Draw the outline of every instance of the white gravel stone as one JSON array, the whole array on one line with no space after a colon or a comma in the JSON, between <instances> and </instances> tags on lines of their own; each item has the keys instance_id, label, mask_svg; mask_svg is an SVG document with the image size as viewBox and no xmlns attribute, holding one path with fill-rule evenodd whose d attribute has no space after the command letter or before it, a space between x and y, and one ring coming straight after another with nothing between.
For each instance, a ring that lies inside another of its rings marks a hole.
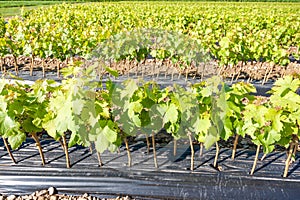
<instances>
[{"instance_id":1,"label":"white gravel stone","mask_svg":"<svg viewBox=\"0 0 300 200\"><path fill-rule=\"evenodd\" d=\"M11 195L7 197L6 200L15 200L17 198L16 195Z\"/></svg>"}]
</instances>

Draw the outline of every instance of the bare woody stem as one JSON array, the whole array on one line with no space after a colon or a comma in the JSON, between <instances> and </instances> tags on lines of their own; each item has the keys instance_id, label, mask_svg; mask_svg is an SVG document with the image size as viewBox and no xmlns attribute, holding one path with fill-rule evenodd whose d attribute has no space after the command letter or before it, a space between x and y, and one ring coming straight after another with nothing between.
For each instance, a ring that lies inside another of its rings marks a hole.
<instances>
[{"instance_id":1,"label":"bare woody stem","mask_svg":"<svg viewBox=\"0 0 300 200\"><path fill-rule=\"evenodd\" d=\"M196 64L195 64L196 70L195 74L194 72L193 81L195 79L199 72L198 73L199 67L196 66ZM192 64L191 63L190 68L192 68Z\"/></svg>"},{"instance_id":2,"label":"bare woody stem","mask_svg":"<svg viewBox=\"0 0 300 200\"><path fill-rule=\"evenodd\" d=\"M218 142L215 143L216 147L216 152L214 161L214 165L213 165L216 169L217 165L218 157L220 149L219 148Z\"/></svg>"},{"instance_id":3,"label":"bare woody stem","mask_svg":"<svg viewBox=\"0 0 300 200\"><path fill-rule=\"evenodd\" d=\"M265 73L262 83L263 86L266 82L269 71L271 71L271 68L270 70L271 66L269 65L266 70Z\"/></svg>"},{"instance_id":4,"label":"bare woody stem","mask_svg":"<svg viewBox=\"0 0 300 200\"><path fill-rule=\"evenodd\" d=\"M132 162L131 155L128 143L127 137L125 135L124 140L127 152L128 160L128 166L131 167L132 166Z\"/></svg>"},{"instance_id":5,"label":"bare woody stem","mask_svg":"<svg viewBox=\"0 0 300 200\"><path fill-rule=\"evenodd\" d=\"M97 151L96 155L97 154L98 163L99 167L103 166L103 162L102 161L100 152Z\"/></svg>"},{"instance_id":6,"label":"bare woody stem","mask_svg":"<svg viewBox=\"0 0 300 200\"><path fill-rule=\"evenodd\" d=\"M45 61L46 60L42 59L42 75L44 79L46 77L45 72Z\"/></svg>"},{"instance_id":7,"label":"bare woody stem","mask_svg":"<svg viewBox=\"0 0 300 200\"><path fill-rule=\"evenodd\" d=\"M15 158L14 157L11 151L7 141L6 138L2 137L4 138L2 138L7 151L12 161L16 164Z\"/></svg>"},{"instance_id":8,"label":"bare woody stem","mask_svg":"<svg viewBox=\"0 0 300 200\"><path fill-rule=\"evenodd\" d=\"M158 66L158 72L156 78L158 81L160 73L160 69L162 65L159 63Z\"/></svg>"},{"instance_id":9,"label":"bare woody stem","mask_svg":"<svg viewBox=\"0 0 300 200\"><path fill-rule=\"evenodd\" d=\"M59 79L60 75L60 61L57 61L57 76Z\"/></svg>"},{"instance_id":10,"label":"bare woody stem","mask_svg":"<svg viewBox=\"0 0 300 200\"><path fill-rule=\"evenodd\" d=\"M93 153L93 149L92 144L89 146L90 153Z\"/></svg>"},{"instance_id":11,"label":"bare woody stem","mask_svg":"<svg viewBox=\"0 0 300 200\"><path fill-rule=\"evenodd\" d=\"M242 60L241 65L239 69L236 77L235 80L236 82L238 80L242 70L243 69L244 61L243 62Z\"/></svg>"},{"instance_id":12,"label":"bare woody stem","mask_svg":"<svg viewBox=\"0 0 300 200\"><path fill-rule=\"evenodd\" d=\"M191 163L190 170L193 171L194 169L194 150L192 138L192 134L190 133L186 134L188 135L191 151Z\"/></svg>"},{"instance_id":13,"label":"bare woody stem","mask_svg":"<svg viewBox=\"0 0 300 200\"><path fill-rule=\"evenodd\" d=\"M257 164L258 157L260 150L260 145L257 145L256 153L252 168L250 174L251 175L253 175Z\"/></svg>"},{"instance_id":14,"label":"bare woody stem","mask_svg":"<svg viewBox=\"0 0 300 200\"><path fill-rule=\"evenodd\" d=\"M18 75L18 67L17 58L14 54L13 56L14 62L14 66L16 75Z\"/></svg>"},{"instance_id":15,"label":"bare woody stem","mask_svg":"<svg viewBox=\"0 0 300 200\"><path fill-rule=\"evenodd\" d=\"M172 82L174 79L174 68L170 69L172 70L171 79Z\"/></svg>"},{"instance_id":16,"label":"bare woody stem","mask_svg":"<svg viewBox=\"0 0 300 200\"><path fill-rule=\"evenodd\" d=\"M235 73L232 73L232 75L230 83L232 84L235 78Z\"/></svg>"},{"instance_id":17,"label":"bare woody stem","mask_svg":"<svg viewBox=\"0 0 300 200\"><path fill-rule=\"evenodd\" d=\"M293 155L296 155L297 150L298 150L299 139L296 135L294 138L294 142Z\"/></svg>"},{"instance_id":18,"label":"bare woody stem","mask_svg":"<svg viewBox=\"0 0 300 200\"><path fill-rule=\"evenodd\" d=\"M238 133L237 135L236 133L235 138L233 146L232 155L232 160L236 159L235 158L236 151L239 137Z\"/></svg>"},{"instance_id":19,"label":"bare woody stem","mask_svg":"<svg viewBox=\"0 0 300 200\"><path fill-rule=\"evenodd\" d=\"M268 82L270 76L273 70L274 66L274 64L271 64L271 69L270 69L268 74L266 78L266 82Z\"/></svg>"},{"instance_id":20,"label":"bare woody stem","mask_svg":"<svg viewBox=\"0 0 300 200\"><path fill-rule=\"evenodd\" d=\"M189 69L188 67L185 68L186 72L185 77L185 81L186 83L188 79Z\"/></svg>"},{"instance_id":21,"label":"bare woody stem","mask_svg":"<svg viewBox=\"0 0 300 200\"><path fill-rule=\"evenodd\" d=\"M66 157L66 164L67 168L70 168L70 162L68 148L66 138L65 136L62 136L63 146Z\"/></svg>"},{"instance_id":22,"label":"bare woody stem","mask_svg":"<svg viewBox=\"0 0 300 200\"><path fill-rule=\"evenodd\" d=\"M97 152L97 155L99 167L103 166L103 165L100 152Z\"/></svg>"},{"instance_id":23,"label":"bare woody stem","mask_svg":"<svg viewBox=\"0 0 300 200\"><path fill-rule=\"evenodd\" d=\"M32 54L30 61L30 76L34 75L33 74L34 62L34 57Z\"/></svg>"},{"instance_id":24,"label":"bare woody stem","mask_svg":"<svg viewBox=\"0 0 300 200\"><path fill-rule=\"evenodd\" d=\"M167 62L166 66L167 64L165 72L165 77L164 77L166 80L168 72L169 68L169 64L168 63L170 62Z\"/></svg>"},{"instance_id":25,"label":"bare woody stem","mask_svg":"<svg viewBox=\"0 0 300 200\"><path fill-rule=\"evenodd\" d=\"M203 143L201 141L200 146L199 157L202 157L203 153Z\"/></svg>"},{"instance_id":26,"label":"bare woody stem","mask_svg":"<svg viewBox=\"0 0 300 200\"><path fill-rule=\"evenodd\" d=\"M155 65L157 64L154 64L151 69L152 71L152 80L154 80L155 74Z\"/></svg>"},{"instance_id":27,"label":"bare woody stem","mask_svg":"<svg viewBox=\"0 0 300 200\"><path fill-rule=\"evenodd\" d=\"M201 79L199 80L203 81L204 76L206 67L206 64L204 64L203 69L201 75Z\"/></svg>"},{"instance_id":28,"label":"bare woody stem","mask_svg":"<svg viewBox=\"0 0 300 200\"><path fill-rule=\"evenodd\" d=\"M285 167L283 177L287 177L288 173L289 166L291 161L292 153L293 155L294 145L295 145L294 142L291 142L289 149L288 156L285 162Z\"/></svg>"},{"instance_id":29,"label":"bare woody stem","mask_svg":"<svg viewBox=\"0 0 300 200\"><path fill-rule=\"evenodd\" d=\"M155 134L156 133L152 132L152 144L153 150L154 162L155 168L158 168L157 158L156 151L155 138Z\"/></svg>"},{"instance_id":30,"label":"bare woody stem","mask_svg":"<svg viewBox=\"0 0 300 200\"><path fill-rule=\"evenodd\" d=\"M103 162L102 161L100 152L96 151L98 161L99 167L103 166Z\"/></svg>"},{"instance_id":31,"label":"bare woody stem","mask_svg":"<svg viewBox=\"0 0 300 200\"><path fill-rule=\"evenodd\" d=\"M178 80L181 78L182 70L180 69L179 71Z\"/></svg>"},{"instance_id":32,"label":"bare woody stem","mask_svg":"<svg viewBox=\"0 0 300 200\"><path fill-rule=\"evenodd\" d=\"M173 151L173 155L176 156L177 152L177 141L174 137L174 144Z\"/></svg>"},{"instance_id":33,"label":"bare woody stem","mask_svg":"<svg viewBox=\"0 0 300 200\"><path fill-rule=\"evenodd\" d=\"M263 154L262 158L259 160L262 161L266 158L267 154Z\"/></svg>"},{"instance_id":34,"label":"bare woody stem","mask_svg":"<svg viewBox=\"0 0 300 200\"><path fill-rule=\"evenodd\" d=\"M42 161L42 165L44 166L45 164L45 160L44 156L40 142L40 141L36 133L31 133L32 138L35 140L37 148L38 148L40 156Z\"/></svg>"}]
</instances>

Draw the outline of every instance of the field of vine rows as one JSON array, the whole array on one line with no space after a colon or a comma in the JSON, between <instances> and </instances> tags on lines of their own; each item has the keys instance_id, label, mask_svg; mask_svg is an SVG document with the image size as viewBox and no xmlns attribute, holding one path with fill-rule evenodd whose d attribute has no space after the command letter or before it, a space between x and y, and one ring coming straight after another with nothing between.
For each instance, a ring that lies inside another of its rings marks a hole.
<instances>
[{"instance_id":1,"label":"field of vine rows","mask_svg":"<svg viewBox=\"0 0 300 200\"><path fill-rule=\"evenodd\" d=\"M299 22L299 3L246 3L172 2L157 3L153 2L117 2L115 3L101 3L67 4L52 6L46 9L38 9L23 13L22 16L10 18L5 22L2 18L0 24L0 48L1 68L2 72L13 66L17 74L19 66L26 65L31 75L34 68L45 70L47 66L58 70L75 57L86 59L93 57L100 44L104 44L100 50L102 58L111 63L117 63L125 60L139 63L143 63L150 56L158 62L169 60L177 68L182 71L199 66L199 62L207 60L216 60L222 74L233 79L245 78L260 79L277 78L287 74L294 74L299 72L299 43L300 39ZM115 42L106 42L107 38Z\"/></svg>"},{"instance_id":2,"label":"field of vine rows","mask_svg":"<svg viewBox=\"0 0 300 200\"><path fill-rule=\"evenodd\" d=\"M30 136L35 141L43 166L47 165L41 141L45 136L61 143L66 159L66 167L70 169L69 149L73 146L96 149L99 166L103 164L101 156L106 151L117 152L123 146L127 154L127 167L133 166L129 139L143 136L146 140L147 154L153 153L154 168L158 168L155 139L158 133L162 130L172 137L175 156L178 141L183 139L188 142L191 154L189 170L194 171L195 145L199 146L200 156L204 149L216 148L212 167L221 172L218 162L220 151L220 142L233 141L231 159L235 159L236 149L240 138L247 138L256 148L253 164L249 171L251 176L255 173L260 151L264 150L262 160L276 149L284 149L286 154L283 177L290 176L289 168L298 158L300 127L300 75L300 3L232 3L216 2L104 2L96 3L60 4L24 12L21 16L0 19L0 63L2 79L0 81L0 135L6 150L13 163L17 163L15 154ZM265 84L269 79L273 79L271 90L264 96L256 96L256 88L250 80L259 80ZM194 79L193 83L173 84L173 78L177 72L177 78ZM19 81L26 73L39 79L29 84ZM164 76L168 83L162 87L154 77ZM57 74L59 81L52 80L48 76L49 72ZM148 74L152 74L151 80L142 78ZM223 77L231 79L232 83L225 82ZM136 74L137 79L133 79L129 74ZM115 81L122 76L122 82Z\"/></svg>"}]
</instances>

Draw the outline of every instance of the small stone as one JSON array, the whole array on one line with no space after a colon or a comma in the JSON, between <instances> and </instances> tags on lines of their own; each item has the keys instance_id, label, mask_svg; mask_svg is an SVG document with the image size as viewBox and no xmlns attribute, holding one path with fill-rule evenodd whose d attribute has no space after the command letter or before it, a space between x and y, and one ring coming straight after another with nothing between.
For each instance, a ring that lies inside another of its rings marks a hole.
<instances>
[{"instance_id":1,"label":"small stone","mask_svg":"<svg viewBox=\"0 0 300 200\"><path fill-rule=\"evenodd\" d=\"M0 198L0 200L5 200L6 198L6 197L1 195Z\"/></svg>"},{"instance_id":2,"label":"small stone","mask_svg":"<svg viewBox=\"0 0 300 200\"><path fill-rule=\"evenodd\" d=\"M38 200L45 200L45 197L44 196L40 196L39 195Z\"/></svg>"},{"instance_id":3,"label":"small stone","mask_svg":"<svg viewBox=\"0 0 300 200\"><path fill-rule=\"evenodd\" d=\"M36 196L39 196L37 197L47 195L49 194L48 190L42 190L38 192L37 192Z\"/></svg>"},{"instance_id":4,"label":"small stone","mask_svg":"<svg viewBox=\"0 0 300 200\"><path fill-rule=\"evenodd\" d=\"M84 193L82 197L85 198L89 196L87 193Z\"/></svg>"},{"instance_id":5,"label":"small stone","mask_svg":"<svg viewBox=\"0 0 300 200\"><path fill-rule=\"evenodd\" d=\"M56 188L54 187L49 187L48 189L48 193L49 195L53 195L58 194L58 192Z\"/></svg>"},{"instance_id":6,"label":"small stone","mask_svg":"<svg viewBox=\"0 0 300 200\"><path fill-rule=\"evenodd\" d=\"M223 171L223 170L222 166L217 166L217 168L219 171Z\"/></svg>"},{"instance_id":7,"label":"small stone","mask_svg":"<svg viewBox=\"0 0 300 200\"><path fill-rule=\"evenodd\" d=\"M15 200L17 197L15 195L11 195L6 198L8 200Z\"/></svg>"},{"instance_id":8,"label":"small stone","mask_svg":"<svg viewBox=\"0 0 300 200\"><path fill-rule=\"evenodd\" d=\"M32 196L30 195L26 195L21 197L23 198L21 199L26 200L32 200Z\"/></svg>"},{"instance_id":9,"label":"small stone","mask_svg":"<svg viewBox=\"0 0 300 200\"><path fill-rule=\"evenodd\" d=\"M58 196L54 195L51 195L49 198L49 200L58 200Z\"/></svg>"},{"instance_id":10,"label":"small stone","mask_svg":"<svg viewBox=\"0 0 300 200\"><path fill-rule=\"evenodd\" d=\"M61 195L59 199L62 200L69 200L71 198L69 197L68 197L64 195L62 197Z\"/></svg>"}]
</instances>

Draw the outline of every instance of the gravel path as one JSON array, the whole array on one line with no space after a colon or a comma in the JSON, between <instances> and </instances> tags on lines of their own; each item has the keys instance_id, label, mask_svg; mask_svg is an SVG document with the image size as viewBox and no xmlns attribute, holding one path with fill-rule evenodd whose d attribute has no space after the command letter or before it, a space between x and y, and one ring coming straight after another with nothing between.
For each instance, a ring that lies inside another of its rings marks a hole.
<instances>
[{"instance_id":1,"label":"gravel path","mask_svg":"<svg viewBox=\"0 0 300 200\"><path fill-rule=\"evenodd\" d=\"M20 196L16 195L10 195L8 196L0 194L0 200L134 200L130 197L126 196L127 197L106 198L101 198L93 196L90 196L90 195L86 193L80 196L75 196L63 194L59 194L57 189L54 187L50 187L50 188L34 192L32 194Z\"/></svg>"}]
</instances>

